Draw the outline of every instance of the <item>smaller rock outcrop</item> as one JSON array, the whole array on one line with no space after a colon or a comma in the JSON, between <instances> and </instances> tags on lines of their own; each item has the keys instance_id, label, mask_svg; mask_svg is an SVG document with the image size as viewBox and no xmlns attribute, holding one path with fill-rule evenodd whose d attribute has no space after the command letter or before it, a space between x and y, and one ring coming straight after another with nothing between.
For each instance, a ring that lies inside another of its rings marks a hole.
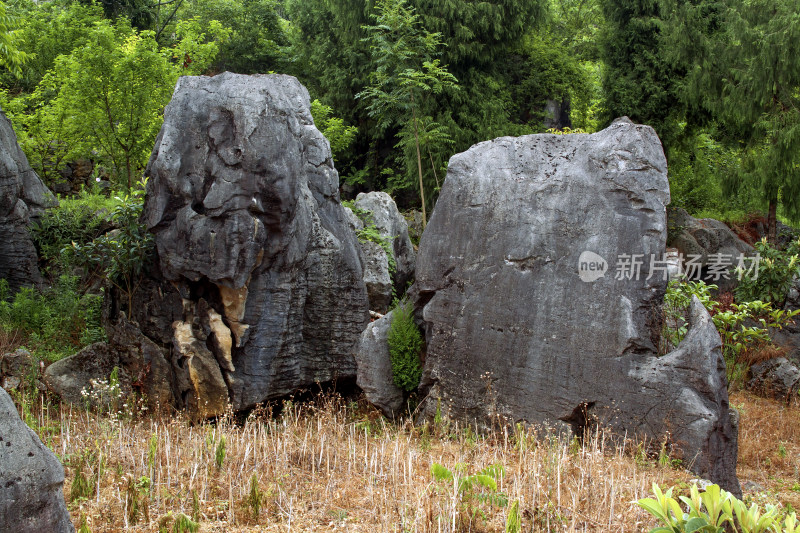
<instances>
[{"instance_id":1,"label":"smaller rock outcrop","mask_svg":"<svg viewBox=\"0 0 800 533\"><path fill-rule=\"evenodd\" d=\"M800 369L784 357L778 357L750 366L751 377L747 385L749 389L762 395L784 401L790 400L800 389Z\"/></svg>"},{"instance_id":2,"label":"smaller rock outcrop","mask_svg":"<svg viewBox=\"0 0 800 533\"><path fill-rule=\"evenodd\" d=\"M22 347L13 352L0 355L0 387L9 390L17 388L32 370L33 360L30 353Z\"/></svg>"},{"instance_id":3,"label":"smaller rock outcrop","mask_svg":"<svg viewBox=\"0 0 800 533\"><path fill-rule=\"evenodd\" d=\"M407 222L399 211L395 202L387 193L377 191L368 193L361 193L356 197L355 204L358 208L369 211L372 215L372 221L378 231L383 237L391 240L396 264L396 268L392 280L398 292L403 292L409 282L413 279L416 261L416 253L409 236L409 227Z\"/></svg>"},{"instance_id":4,"label":"smaller rock outcrop","mask_svg":"<svg viewBox=\"0 0 800 533\"><path fill-rule=\"evenodd\" d=\"M141 333L137 327L121 317L117 323L106 327L110 338L108 343L96 343L88 346L76 354L53 363L45 370L44 379L48 387L68 403L83 405L86 401L93 407L108 408L113 401L126 397L135 391L143 394L151 411L165 409L174 405L170 367L161 348ZM117 367L119 391L110 391L109 378Z\"/></svg>"},{"instance_id":5,"label":"smaller rock outcrop","mask_svg":"<svg viewBox=\"0 0 800 533\"><path fill-rule=\"evenodd\" d=\"M20 287L41 283L41 278L38 268L36 251L28 231L29 224L47 208L57 205L57 201L33 170L20 147L10 122L0 110L0 277L7 280L12 293L18 291Z\"/></svg>"},{"instance_id":6,"label":"smaller rock outcrop","mask_svg":"<svg viewBox=\"0 0 800 533\"><path fill-rule=\"evenodd\" d=\"M361 214L357 216L347 207L348 224L358 234L364 272L363 277L367 290L370 309L379 313L387 313L395 292L402 294L413 279L416 261L416 253L409 237L409 225L399 211L394 201L387 193L381 192L359 193L355 201L355 209ZM392 254L391 259L383 246L363 235L365 227L373 226L379 237L385 241L391 243L390 250Z\"/></svg>"},{"instance_id":7,"label":"smaller rock outcrop","mask_svg":"<svg viewBox=\"0 0 800 533\"><path fill-rule=\"evenodd\" d=\"M369 324L362 334L354 356L357 364L357 385L361 388L369 402L390 418L395 418L400 412L403 406L404 392L394 384L392 368L387 340L393 313L389 313Z\"/></svg>"},{"instance_id":8,"label":"smaller rock outcrop","mask_svg":"<svg viewBox=\"0 0 800 533\"><path fill-rule=\"evenodd\" d=\"M378 243L361 236L361 233L364 229L364 223L349 207L345 207L346 217L351 228L359 237L359 246L363 272L363 280L365 284L370 309L378 313L386 313L391 303L392 295L392 279L389 268L389 257L383 247Z\"/></svg>"},{"instance_id":9,"label":"smaller rock outcrop","mask_svg":"<svg viewBox=\"0 0 800 533\"><path fill-rule=\"evenodd\" d=\"M683 257L685 274L692 280L700 278L719 287L722 292L732 290L737 284L737 279L733 271L740 256L755 256L754 248L738 237L735 232L724 223L713 219L696 219L680 208L672 208L667 210L668 222L668 239L667 246L676 248ZM715 264L727 267L718 271L726 273L719 275ZM691 259L693 264L688 263Z\"/></svg>"},{"instance_id":10,"label":"smaller rock outcrop","mask_svg":"<svg viewBox=\"0 0 800 533\"><path fill-rule=\"evenodd\" d=\"M38 437L20 418L13 401L4 390L0 388L0 488L0 531L19 533L57 533L74 532L63 496L64 469L52 451L46 448Z\"/></svg>"}]
</instances>

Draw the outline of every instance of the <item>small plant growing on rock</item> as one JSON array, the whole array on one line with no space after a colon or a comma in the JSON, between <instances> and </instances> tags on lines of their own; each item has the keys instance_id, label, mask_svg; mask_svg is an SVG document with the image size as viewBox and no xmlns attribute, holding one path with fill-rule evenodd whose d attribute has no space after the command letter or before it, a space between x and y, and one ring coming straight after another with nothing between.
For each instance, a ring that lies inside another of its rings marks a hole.
<instances>
[{"instance_id":1,"label":"small plant growing on rock","mask_svg":"<svg viewBox=\"0 0 800 533\"><path fill-rule=\"evenodd\" d=\"M422 368L419 357L423 346L422 336L414 320L412 307L410 302L403 300L394 308L392 315L392 320L388 334L387 340L392 368L394 385L407 392L414 391L420 382L422 374Z\"/></svg>"}]
</instances>

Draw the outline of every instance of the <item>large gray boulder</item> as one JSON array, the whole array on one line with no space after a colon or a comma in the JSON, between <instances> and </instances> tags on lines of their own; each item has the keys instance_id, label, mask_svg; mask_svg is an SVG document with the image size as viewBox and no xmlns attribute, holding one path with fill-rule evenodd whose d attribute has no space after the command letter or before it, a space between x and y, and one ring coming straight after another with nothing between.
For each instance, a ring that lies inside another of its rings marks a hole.
<instances>
[{"instance_id":1,"label":"large gray boulder","mask_svg":"<svg viewBox=\"0 0 800 533\"><path fill-rule=\"evenodd\" d=\"M0 110L0 277L7 280L12 293L17 291L20 287L39 284L41 280L37 262L37 254L28 230L31 220L36 218L47 208L57 206L57 200L34 172L20 147L10 122Z\"/></svg>"},{"instance_id":2,"label":"large gray boulder","mask_svg":"<svg viewBox=\"0 0 800 533\"><path fill-rule=\"evenodd\" d=\"M281 75L246 76L226 73L213 77L184 77L179 80L146 171L149 178L143 220L155 237L159 270L169 288L151 292L172 301L180 298L183 310L168 327L164 321L155 337L171 340L175 356L171 363L178 402L208 417L223 408L223 400L239 410L319 382L355 377L356 366L351 352L368 320L368 307L356 237L348 224L338 193L338 175L333 166L329 144L313 124L308 93L295 78ZM142 324L145 330L158 324Z\"/></svg>"},{"instance_id":3,"label":"large gray boulder","mask_svg":"<svg viewBox=\"0 0 800 533\"><path fill-rule=\"evenodd\" d=\"M536 135L483 142L452 158L437 206L421 240L417 259L415 299L426 332L427 350L423 379L423 416L432 417L438 406L455 417L488 425L522 423L547 425L557 431L581 434L599 424L616 435L667 443L672 454L695 472L739 493L736 475L737 429L729 411L725 372L718 333L703 306L695 299L691 311L691 330L675 352L659 357L656 349L660 331L660 307L666 285L666 265L649 261L664 259L666 231L665 205L670 201L665 158L654 129L624 119L593 135ZM634 259L642 260L639 274L615 268Z\"/></svg>"},{"instance_id":4,"label":"large gray boulder","mask_svg":"<svg viewBox=\"0 0 800 533\"><path fill-rule=\"evenodd\" d=\"M20 418L12 400L4 390L0 387L0 488L0 531L20 533L58 533L74 531L65 503L63 494L64 470L53 452L44 446L40 439Z\"/></svg>"},{"instance_id":5,"label":"large gray boulder","mask_svg":"<svg viewBox=\"0 0 800 533\"><path fill-rule=\"evenodd\" d=\"M733 271L740 257L755 256L755 249L737 236L735 232L723 222L713 219L696 219L680 208L671 208L668 212L669 239L668 246L676 248L684 260L684 272L691 280L702 279L708 283L717 285L721 291L733 290L738 282L737 276ZM691 260L699 267L690 266L686 263ZM727 268L719 268L714 265L725 265ZM751 264L745 260L745 268Z\"/></svg>"},{"instance_id":6,"label":"large gray boulder","mask_svg":"<svg viewBox=\"0 0 800 533\"><path fill-rule=\"evenodd\" d=\"M367 400L373 405L382 411L387 417L394 418L400 414L404 401L404 392L394 384L393 373L387 340L393 314L389 313L369 324L362 334L355 353L357 365L357 384L364 393Z\"/></svg>"}]
</instances>

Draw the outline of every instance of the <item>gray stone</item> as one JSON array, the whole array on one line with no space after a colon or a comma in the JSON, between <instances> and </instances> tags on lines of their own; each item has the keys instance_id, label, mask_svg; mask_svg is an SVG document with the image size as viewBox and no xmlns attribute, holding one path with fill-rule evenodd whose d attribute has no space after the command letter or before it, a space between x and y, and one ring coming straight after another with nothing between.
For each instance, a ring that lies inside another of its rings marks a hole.
<instances>
[{"instance_id":1,"label":"gray stone","mask_svg":"<svg viewBox=\"0 0 800 533\"><path fill-rule=\"evenodd\" d=\"M777 357L751 366L750 371L751 377L747 384L749 389L765 396L785 401L789 401L800 389L800 369L784 357Z\"/></svg>"},{"instance_id":2,"label":"gray stone","mask_svg":"<svg viewBox=\"0 0 800 533\"><path fill-rule=\"evenodd\" d=\"M20 533L58 533L74 531L65 503L62 490L64 479L64 470L53 452L46 448L38 437L20 418L13 402L6 392L0 388L0 488L0 531Z\"/></svg>"},{"instance_id":3,"label":"gray stone","mask_svg":"<svg viewBox=\"0 0 800 533\"><path fill-rule=\"evenodd\" d=\"M388 313L374 322L370 323L362 334L355 355L358 369L357 376L357 384L363 391L367 400L373 405L382 411L387 417L394 418L401 413L404 400L404 392L394 384L393 375L387 341L393 313Z\"/></svg>"},{"instance_id":4,"label":"gray stone","mask_svg":"<svg viewBox=\"0 0 800 533\"><path fill-rule=\"evenodd\" d=\"M29 224L47 208L57 205L57 201L30 166L26 157L20 147L10 122L0 110L0 277L7 280L12 293L18 291L20 287L40 284L41 278L38 268L36 251L28 231Z\"/></svg>"},{"instance_id":5,"label":"gray stone","mask_svg":"<svg viewBox=\"0 0 800 533\"><path fill-rule=\"evenodd\" d=\"M737 236L735 232L724 223L713 219L696 219L680 208L668 209L668 223L671 237L668 245L677 249L684 259L684 273L691 279L697 279L699 275L708 283L717 285L722 292L732 290L737 284L736 274L732 271L741 256L755 256L755 249ZM723 276L707 271L710 265L716 260L719 264L721 258L730 267ZM695 262L700 265L700 270L696 271L686 265L691 255L700 258Z\"/></svg>"},{"instance_id":6,"label":"gray stone","mask_svg":"<svg viewBox=\"0 0 800 533\"><path fill-rule=\"evenodd\" d=\"M363 272L363 279L366 287L369 305L369 309L380 314L387 312L392 300L392 278L389 272L389 260L385 250L380 244L359 237L359 245L360 255ZM348 207L344 207L348 224L356 234L364 228L364 222Z\"/></svg>"},{"instance_id":7,"label":"gray stone","mask_svg":"<svg viewBox=\"0 0 800 533\"><path fill-rule=\"evenodd\" d=\"M65 402L83 406L87 403L94 408L108 409L113 403L128 397L135 391L144 396L151 411L170 407L175 404L170 381L171 370L163 352L153 341L142 335L136 326L121 318L116 324L106 326L110 338L108 343L101 342L90 345L73 355L60 360L47 367L44 374L45 384ZM119 389L118 394L109 389L110 376L115 367L118 368Z\"/></svg>"},{"instance_id":8,"label":"gray stone","mask_svg":"<svg viewBox=\"0 0 800 533\"><path fill-rule=\"evenodd\" d=\"M654 129L624 119L593 135L536 135L487 141L451 158L439 200L420 244L413 295L426 332L427 349L422 386L422 416L433 417L438 404L451 416L488 425L521 423L540 424L579 435L598 424L618 436L645 438L655 443L667 440L673 457L681 458L689 469L740 494L736 473L737 431L729 410L720 338L707 312L696 299L692 302L690 331L676 350L659 358L656 348L660 333L660 309L666 285L666 271L650 271L650 257L661 260L665 252L666 226L665 205L670 201L665 158ZM622 254L642 254L641 275L617 276L614 268Z\"/></svg>"},{"instance_id":9,"label":"gray stone","mask_svg":"<svg viewBox=\"0 0 800 533\"><path fill-rule=\"evenodd\" d=\"M147 335L189 348L206 336L212 357L195 349L178 353L176 360L171 361L176 400L186 406L203 404L208 386L215 392L211 410L219 408L219 375L227 388L226 394L234 409L244 409L319 382L356 377L352 350L368 320L368 305L357 241L339 199L338 176L332 162L329 144L313 124L308 93L293 77L278 75L245 76L226 73L213 77L184 77L179 80L146 171L149 177L143 219L155 237L159 270L172 289L159 285L161 293L171 290L183 304L178 328L161 323L161 331ZM202 379L192 372L195 362L206 370ZM142 325L147 331L157 324Z\"/></svg>"},{"instance_id":10,"label":"gray stone","mask_svg":"<svg viewBox=\"0 0 800 533\"><path fill-rule=\"evenodd\" d=\"M23 348L19 348L12 353L7 353L0 356L0 378L8 378L10 377L23 378L32 371L33 360L30 352Z\"/></svg>"},{"instance_id":11,"label":"gray stone","mask_svg":"<svg viewBox=\"0 0 800 533\"><path fill-rule=\"evenodd\" d=\"M392 280L398 293L403 293L409 282L413 280L416 260L416 253L409 237L409 225L398 209L395 202L387 193L376 191L368 193L361 193L356 197L355 204L358 208L366 210L372 213L372 220L381 236L391 240L396 264L396 269Z\"/></svg>"},{"instance_id":12,"label":"gray stone","mask_svg":"<svg viewBox=\"0 0 800 533\"><path fill-rule=\"evenodd\" d=\"M366 286L370 310L383 314L387 312L392 300L392 278L389 272L388 256L380 244L370 241L360 241L363 261L363 278Z\"/></svg>"}]
</instances>

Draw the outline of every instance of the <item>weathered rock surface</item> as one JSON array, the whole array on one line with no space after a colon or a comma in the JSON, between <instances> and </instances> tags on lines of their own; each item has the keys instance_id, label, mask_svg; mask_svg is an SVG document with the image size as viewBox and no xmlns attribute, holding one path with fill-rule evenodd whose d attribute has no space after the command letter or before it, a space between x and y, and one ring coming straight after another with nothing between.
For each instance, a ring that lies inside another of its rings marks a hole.
<instances>
[{"instance_id":1,"label":"weathered rock surface","mask_svg":"<svg viewBox=\"0 0 800 533\"><path fill-rule=\"evenodd\" d=\"M668 212L671 238L667 245L675 248L683 255L684 265L684 272L690 279L695 280L699 277L709 283L717 285L721 291L732 290L737 284L737 278L733 270L741 256L755 256L755 249L736 235L725 223L712 219L696 219L680 208L671 208ZM723 275L716 274L714 264L727 266ZM686 264L694 256L698 268ZM750 262L745 262L745 268L750 266Z\"/></svg>"},{"instance_id":2,"label":"weathered rock surface","mask_svg":"<svg viewBox=\"0 0 800 533\"><path fill-rule=\"evenodd\" d=\"M339 201L337 173L332 163L329 145L312 123L308 93L293 77L277 75L244 76L226 73L215 77L183 77L178 83L146 172L149 179L143 219L155 237L160 271L182 300L182 314L166 332L163 323L142 324L144 332L160 326L152 338L171 339L174 348L172 365L178 403L208 416L219 409L223 397L239 410L318 382L356 377L352 350L368 320L368 307L357 241ZM158 286L159 298L175 299Z\"/></svg>"},{"instance_id":3,"label":"weathered rock surface","mask_svg":"<svg viewBox=\"0 0 800 533\"><path fill-rule=\"evenodd\" d=\"M800 390L800 369L784 357L778 357L750 366L751 377L747 385L749 389L765 396L780 400L787 401Z\"/></svg>"},{"instance_id":4,"label":"weathered rock surface","mask_svg":"<svg viewBox=\"0 0 800 533\"><path fill-rule=\"evenodd\" d=\"M29 222L40 215L44 209L57 205L57 201L32 169L20 147L10 122L0 110L0 277L7 280L12 293L21 287L41 283L41 278L38 268L36 251L28 231Z\"/></svg>"},{"instance_id":5,"label":"weathered rock surface","mask_svg":"<svg viewBox=\"0 0 800 533\"><path fill-rule=\"evenodd\" d=\"M0 355L0 387L9 390L19 387L22 382L28 374L35 370L33 367L33 360L30 352L23 348L19 348L13 352L7 353Z\"/></svg>"},{"instance_id":6,"label":"weathered rock surface","mask_svg":"<svg viewBox=\"0 0 800 533\"><path fill-rule=\"evenodd\" d=\"M62 490L64 479L64 469L54 454L44 446L39 438L20 418L11 398L4 390L0 388L0 488L0 531L20 533L51 533L75 532L66 508Z\"/></svg>"},{"instance_id":7,"label":"weathered rock surface","mask_svg":"<svg viewBox=\"0 0 800 533\"><path fill-rule=\"evenodd\" d=\"M363 272L363 279L366 287L369 306L370 310L383 314L387 311L392 299L392 278L389 271L389 258L386 252L380 244L360 237L358 241ZM350 227L357 234L364 229L364 223L349 207L345 207L346 218Z\"/></svg>"},{"instance_id":8,"label":"weathered rock surface","mask_svg":"<svg viewBox=\"0 0 800 533\"><path fill-rule=\"evenodd\" d=\"M400 414L404 400L404 392L394 384L393 374L387 341L393 313L388 313L374 322L370 323L362 334L355 355L357 366L357 384L364 393L367 400L373 405L379 409L388 417L393 418Z\"/></svg>"},{"instance_id":9,"label":"weathered rock surface","mask_svg":"<svg viewBox=\"0 0 800 533\"><path fill-rule=\"evenodd\" d=\"M116 323L106 328L110 338L108 343L93 343L74 355L60 360L47 367L43 378L49 388L60 396L63 401L82 406L87 402L93 407L108 408L114 400L128 396L135 391L143 394L151 410L168 409L175 403L170 380L171 371L163 350L151 340L143 335L136 326L121 317ZM115 367L118 368L119 396L109 390L110 376Z\"/></svg>"},{"instance_id":10,"label":"weathered rock surface","mask_svg":"<svg viewBox=\"0 0 800 533\"><path fill-rule=\"evenodd\" d=\"M392 280L398 292L402 292L410 281L413 280L416 261L416 254L409 236L409 229L407 221L399 211L395 202L387 193L378 191L366 193L361 193L356 197L355 204L358 208L372 212L372 220L381 236L391 240L396 264L396 269Z\"/></svg>"},{"instance_id":11,"label":"weathered rock surface","mask_svg":"<svg viewBox=\"0 0 800 533\"><path fill-rule=\"evenodd\" d=\"M423 236L417 258L415 299L426 330L427 352L423 378L423 416L433 416L438 403L453 416L487 424L525 422L579 434L597 423L617 434L669 442L673 454L695 472L737 493L741 491L736 476L737 429L728 407L724 361L720 352L720 338L703 306L695 300L691 310L691 330L676 350L659 358L656 349L660 326L660 307L666 284L666 269L651 268L650 259L663 260L666 234L665 206L669 201L666 160L654 130L622 120L594 135L536 135L483 142L452 158L437 206ZM628 255L641 254L640 275L614 270Z\"/></svg>"}]
</instances>

